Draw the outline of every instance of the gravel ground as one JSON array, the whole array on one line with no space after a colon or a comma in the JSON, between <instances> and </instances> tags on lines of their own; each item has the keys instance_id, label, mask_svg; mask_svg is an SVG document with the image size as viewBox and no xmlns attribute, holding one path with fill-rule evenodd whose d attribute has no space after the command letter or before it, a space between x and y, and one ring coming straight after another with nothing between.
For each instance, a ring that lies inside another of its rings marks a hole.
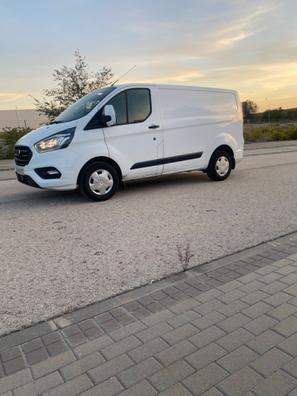
<instances>
[{"instance_id":1,"label":"gravel ground","mask_svg":"<svg viewBox=\"0 0 297 396\"><path fill-rule=\"evenodd\" d=\"M183 253L188 245L190 253L194 255L190 262L192 266L211 260L290 232L297 230L297 152L248 156L229 179L222 183L209 182L205 175L198 173L186 173L144 183L137 183L118 193L112 200L102 203L92 203L84 200L77 192L61 193L40 191L21 185L15 181L0 181L0 222L1 226L0 245L1 274L0 281L0 334L16 329L61 313L102 299L120 292L182 270L182 265L178 257L178 249Z\"/></svg>"}]
</instances>

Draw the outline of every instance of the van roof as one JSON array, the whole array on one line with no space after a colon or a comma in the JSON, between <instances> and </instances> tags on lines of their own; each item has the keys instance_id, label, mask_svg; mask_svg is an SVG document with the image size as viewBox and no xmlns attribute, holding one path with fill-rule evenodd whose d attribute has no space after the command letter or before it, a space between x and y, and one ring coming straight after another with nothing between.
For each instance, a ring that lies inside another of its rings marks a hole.
<instances>
[{"instance_id":1,"label":"van roof","mask_svg":"<svg viewBox=\"0 0 297 396\"><path fill-rule=\"evenodd\" d=\"M228 92L237 93L237 91L232 89L219 88L213 87L209 87L195 86L185 85L165 84L144 83L138 82L140 83L132 83L118 84L113 87L120 88L141 87L155 87L171 89L182 89L193 90L197 89L207 91L213 91Z\"/></svg>"}]
</instances>

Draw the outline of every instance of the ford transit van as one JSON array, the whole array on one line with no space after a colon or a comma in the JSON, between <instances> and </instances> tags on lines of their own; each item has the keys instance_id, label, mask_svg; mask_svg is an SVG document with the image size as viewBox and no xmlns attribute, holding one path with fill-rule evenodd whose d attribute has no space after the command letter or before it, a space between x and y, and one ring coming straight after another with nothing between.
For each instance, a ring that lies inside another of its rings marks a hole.
<instances>
[{"instance_id":1,"label":"ford transit van","mask_svg":"<svg viewBox=\"0 0 297 396\"><path fill-rule=\"evenodd\" d=\"M243 128L241 104L237 93L232 90L169 85L137 84L125 84L96 90L83 97L65 110L52 122L29 133L20 139L15 146L15 167L17 179L21 182L34 187L58 190L69 190L79 188L84 195L95 201L102 201L110 198L117 190L121 182L193 170L206 172L210 179L217 181L225 180L243 156Z\"/></svg>"}]
</instances>

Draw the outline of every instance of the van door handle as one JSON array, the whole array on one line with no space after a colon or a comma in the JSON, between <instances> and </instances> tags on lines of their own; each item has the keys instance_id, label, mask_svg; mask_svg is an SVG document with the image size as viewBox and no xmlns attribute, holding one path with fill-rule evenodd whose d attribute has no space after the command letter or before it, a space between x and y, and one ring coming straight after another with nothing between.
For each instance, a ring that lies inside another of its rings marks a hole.
<instances>
[{"instance_id":1,"label":"van door handle","mask_svg":"<svg viewBox=\"0 0 297 396\"><path fill-rule=\"evenodd\" d=\"M153 124L148 127L150 129L156 129L160 127L160 125Z\"/></svg>"}]
</instances>

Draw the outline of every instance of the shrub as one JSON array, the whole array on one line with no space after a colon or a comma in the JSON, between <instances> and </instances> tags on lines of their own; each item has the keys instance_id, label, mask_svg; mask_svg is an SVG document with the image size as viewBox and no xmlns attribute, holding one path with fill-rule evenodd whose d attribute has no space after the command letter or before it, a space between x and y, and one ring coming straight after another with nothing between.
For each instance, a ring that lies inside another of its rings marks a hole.
<instances>
[{"instance_id":1,"label":"shrub","mask_svg":"<svg viewBox=\"0 0 297 396\"><path fill-rule=\"evenodd\" d=\"M250 124L245 126L244 131L244 137L246 142L259 142L272 141L297 140L297 125L291 124L282 124L260 125L254 125Z\"/></svg>"},{"instance_id":2,"label":"shrub","mask_svg":"<svg viewBox=\"0 0 297 396\"><path fill-rule=\"evenodd\" d=\"M14 148L15 144L20 138L32 130L29 128L4 128L3 132L0 132L0 159L13 159L14 155Z\"/></svg>"}]
</instances>

